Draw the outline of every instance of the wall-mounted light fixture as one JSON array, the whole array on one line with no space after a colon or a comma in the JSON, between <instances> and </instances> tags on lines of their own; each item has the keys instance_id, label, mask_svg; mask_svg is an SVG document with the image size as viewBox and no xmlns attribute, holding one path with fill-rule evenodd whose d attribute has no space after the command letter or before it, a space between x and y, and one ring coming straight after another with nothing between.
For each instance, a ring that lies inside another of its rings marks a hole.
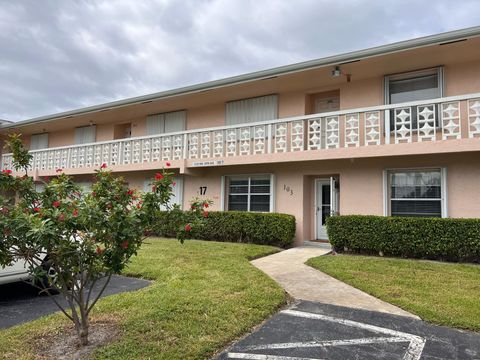
<instances>
[{"instance_id":1,"label":"wall-mounted light fixture","mask_svg":"<svg viewBox=\"0 0 480 360\"><path fill-rule=\"evenodd\" d=\"M342 75L342 74L341 70L339 66L336 66L334 70L332 70L331 75L333 77L338 77Z\"/></svg>"},{"instance_id":2,"label":"wall-mounted light fixture","mask_svg":"<svg viewBox=\"0 0 480 360\"><path fill-rule=\"evenodd\" d=\"M347 82L350 82L351 80L351 74L344 74L341 69L340 66L334 66L336 67L332 70L331 75L333 78L342 76L342 75L346 76Z\"/></svg>"}]
</instances>

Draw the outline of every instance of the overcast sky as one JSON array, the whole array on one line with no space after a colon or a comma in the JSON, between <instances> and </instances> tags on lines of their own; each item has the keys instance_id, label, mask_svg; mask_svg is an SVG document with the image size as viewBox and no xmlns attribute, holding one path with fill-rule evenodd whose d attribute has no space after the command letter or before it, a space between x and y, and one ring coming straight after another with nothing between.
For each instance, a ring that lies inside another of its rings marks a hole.
<instances>
[{"instance_id":1,"label":"overcast sky","mask_svg":"<svg viewBox=\"0 0 480 360\"><path fill-rule=\"evenodd\" d=\"M479 25L480 1L450 1L328 0L222 0L116 0L101 1L47 0L0 0L0 118L15 121L206 81L407 39L462 28Z\"/></svg>"}]
</instances>

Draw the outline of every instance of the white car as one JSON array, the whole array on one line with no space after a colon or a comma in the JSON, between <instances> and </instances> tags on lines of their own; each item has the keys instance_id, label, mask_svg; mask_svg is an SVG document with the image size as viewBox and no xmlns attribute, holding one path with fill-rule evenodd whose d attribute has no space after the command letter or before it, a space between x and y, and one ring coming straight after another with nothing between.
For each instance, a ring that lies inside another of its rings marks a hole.
<instances>
[{"instance_id":1,"label":"white car","mask_svg":"<svg viewBox=\"0 0 480 360\"><path fill-rule=\"evenodd\" d=\"M29 273L28 265L22 260L16 260L12 265L5 267L0 267L0 285L16 282L23 281L29 281L33 277Z\"/></svg>"}]
</instances>

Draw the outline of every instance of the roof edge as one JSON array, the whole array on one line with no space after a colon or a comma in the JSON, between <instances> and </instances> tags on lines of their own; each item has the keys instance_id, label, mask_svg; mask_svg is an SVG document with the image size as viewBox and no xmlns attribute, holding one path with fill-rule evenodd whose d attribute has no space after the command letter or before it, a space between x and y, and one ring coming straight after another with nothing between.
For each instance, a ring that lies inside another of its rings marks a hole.
<instances>
[{"instance_id":1,"label":"roof edge","mask_svg":"<svg viewBox=\"0 0 480 360\"><path fill-rule=\"evenodd\" d=\"M480 26L473 27L426 36L383 45L307 61L244 74L206 82L154 93L110 102L67 111L14 122L8 121L8 124L0 125L0 129L13 128L20 127L34 123L41 122L45 122L62 118L110 109L150 101L209 90L221 87L264 79L270 77L278 76L310 69L334 65L341 63L368 58L411 49L460 40L478 36L480 35Z\"/></svg>"}]
</instances>

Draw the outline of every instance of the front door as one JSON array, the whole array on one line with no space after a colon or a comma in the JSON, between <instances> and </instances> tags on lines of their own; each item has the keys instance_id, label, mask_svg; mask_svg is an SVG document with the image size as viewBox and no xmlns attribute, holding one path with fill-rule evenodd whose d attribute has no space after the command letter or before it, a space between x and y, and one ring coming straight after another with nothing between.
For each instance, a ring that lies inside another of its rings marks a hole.
<instances>
[{"instance_id":1,"label":"front door","mask_svg":"<svg viewBox=\"0 0 480 360\"><path fill-rule=\"evenodd\" d=\"M326 219L330 216L338 212L338 192L337 179L333 177L326 179L317 179L315 182L315 213L316 235L316 239L327 240L328 238L326 227Z\"/></svg>"}]
</instances>

